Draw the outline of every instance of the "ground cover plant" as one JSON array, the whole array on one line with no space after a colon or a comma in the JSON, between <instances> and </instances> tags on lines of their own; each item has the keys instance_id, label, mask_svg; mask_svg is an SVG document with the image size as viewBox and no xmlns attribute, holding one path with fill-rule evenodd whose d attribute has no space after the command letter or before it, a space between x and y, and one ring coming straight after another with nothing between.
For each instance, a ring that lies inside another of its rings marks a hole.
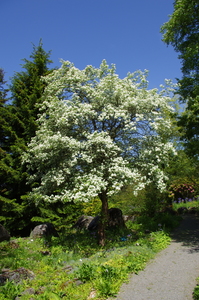
<instances>
[{"instance_id":1,"label":"ground cover plant","mask_svg":"<svg viewBox=\"0 0 199 300\"><path fill-rule=\"evenodd\" d=\"M191 209L196 209L194 210L199 211L199 198L198 196L196 197L195 198L186 200L187 199L180 199L177 204L174 200L172 207L175 211L180 211L178 210L183 208L187 210L187 211L191 211Z\"/></svg>"},{"instance_id":2,"label":"ground cover plant","mask_svg":"<svg viewBox=\"0 0 199 300\"><path fill-rule=\"evenodd\" d=\"M58 237L47 240L43 239L21 238L13 239L9 242L3 242L0 244L1 268L1 273L4 274L5 270L30 270L33 274L32 278L22 280L17 283L7 281L5 285L0 285L0 300L13 299L59 299L82 300L91 298L98 299L106 299L117 294L122 283L127 281L130 273L137 273L144 268L148 260L154 257L156 253L166 247L169 243L170 239L163 229L165 225L162 217L162 224L158 223L160 220L154 220L153 225L154 231L149 230L147 225L147 219L144 223L144 216L141 224L141 219L136 222L127 222L127 227L125 230L111 231L106 232L107 236L107 243L103 248L98 245L97 239L95 233L87 231L79 231L73 230Z\"/></svg>"},{"instance_id":3,"label":"ground cover plant","mask_svg":"<svg viewBox=\"0 0 199 300\"><path fill-rule=\"evenodd\" d=\"M198 300L199 298L199 284L197 284L193 292L193 298L194 300ZM199 278L197 278L198 283L199 282Z\"/></svg>"}]
</instances>

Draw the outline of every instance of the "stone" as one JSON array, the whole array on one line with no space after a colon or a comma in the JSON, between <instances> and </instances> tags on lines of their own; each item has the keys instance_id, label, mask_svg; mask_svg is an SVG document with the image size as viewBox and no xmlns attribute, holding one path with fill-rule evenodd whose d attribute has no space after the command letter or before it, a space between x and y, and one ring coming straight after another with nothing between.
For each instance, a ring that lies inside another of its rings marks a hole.
<instances>
[{"instance_id":1,"label":"stone","mask_svg":"<svg viewBox=\"0 0 199 300\"><path fill-rule=\"evenodd\" d=\"M34 288L28 288L22 292L21 295L32 295L36 293L34 292L36 292Z\"/></svg>"},{"instance_id":2,"label":"stone","mask_svg":"<svg viewBox=\"0 0 199 300\"><path fill-rule=\"evenodd\" d=\"M119 228L125 227L125 223L123 218L122 211L120 209L116 208L110 208L108 211L108 228L110 228L121 227Z\"/></svg>"},{"instance_id":3,"label":"stone","mask_svg":"<svg viewBox=\"0 0 199 300\"><path fill-rule=\"evenodd\" d=\"M84 229L88 229L89 226L92 221L93 221L94 217L90 216L88 216L82 215L76 222L73 227L77 229L81 229L80 230Z\"/></svg>"},{"instance_id":4,"label":"stone","mask_svg":"<svg viewBox=\"0 0 199 300\"><path fill-rule=\"evenodd\" d=\"M0 224L0 242L5 241L3 240L8 240L9 242L10 238L10 235L8 231Z\"/></svg>"},{"instance_id":5,"label":"stone","mask_svg":"<svg viewBox=\"0 0 199 300\"><path fill-rule=\"evenodd\" d=\"M0 274L0 285L4 285L7 280L10 281L12 281L17 284L22 282L24 280L29 279L31 280L35 278L35 276L33 272L29 270L22 267L15 270L10 270L8 269L2 270L2 274Z\"/></svg>"},{"instance_id":6,"label":"stone","mask_svg":"<svg viewBox=\"0 0 199 300\"><path fill-rule=\"evenodd\" d=\"M59 237L59 236L53 224L49 223L45 223L43 224L37 225L30 234L30 237L34 238L41 237L50 237L54 236L55 237Z\"/></svg>"},{"instance_id":7,"label":"stone","mask_svg":"<svg viewBox=\"0 0 199 300\"><path fill-rule=\"evenodd\" d=\"M124 222L130 221L133 222L135 221L136 217L132 215L123 215L123 218Z\"/></svg>"},{"instance_id":8,"label":"stone","mask_svg":"<svg viewBox=\"0 0 199 300\"><path fill-rule=\"evenodd\" d=\"M100 218L100 216L95 216L97 217L94 217L92 221L90 223L88 227L88 230L91 231L97 231L98 229Z\"/></svg>"},{"instance_id":9,"label":"stone","mask_svg":"<svg viewBox=\"0 0 199 300\"><path fill-rule=\"evenodd\" d=\"M88 216L82 215L77 221L73 227L81 230L82 229L87 229L90 231L97 231L99 226L100 218L100 216L92 217L93 216ZM108 217L107 228L111 228L120 227L120 228L125 227L125 224L121 209L116 208L112 208L108 210Z\"/></svg>"}]
</instances>

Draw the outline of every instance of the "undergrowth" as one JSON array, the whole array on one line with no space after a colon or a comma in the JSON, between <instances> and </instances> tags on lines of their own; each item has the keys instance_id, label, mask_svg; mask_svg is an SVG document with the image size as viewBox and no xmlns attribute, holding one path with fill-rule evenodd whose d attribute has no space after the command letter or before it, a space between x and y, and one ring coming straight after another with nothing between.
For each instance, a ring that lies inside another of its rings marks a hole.
<instances>
[{"instance_id":1,"label":"undergrowth","mask_svg":"<svg viewBox=\"0 0 199 300\"><path fill-rule=\"evenodd\" d=\"M171 242L168 233L167 235L164 219L168 221L169 217L168 215L160 220L156 218L151 224L146 219L141 218L135 223L128 221L126 230L107 232L107 244L103 249L98 246L96 234L85 231L80 232L73 230L57 238L53 238L49 240L42 239L22 238L13 239L9 242L2 242L0 245L1 267L0 265L1 274L5 269L14 270L21 268L25 268L32 271L35 275L33 279L29 279L23 280L17 284L13 282L8 282L4 285L0 286L0 300L6 300L19 299L24 300L28 299L51 300L55 299L78 300L85 300L90 298L97 299L106 299L111 296L116 296L122 283L127 281L130 273L137 273L144 268L149 260L154 257L157 252L165 248ZM170 224L174 222L175 217L170 216Z\"/></svg>"},{"instance_id":2,"label":"undergrowth","mask_svg":"<svg viewBox=\"0 0 199 300\"><path fill-rule=\"evenodd\" d=\"M194 287L193 295L193 299L195 300L199 300L199 284L197 284L195 288ZM197 278L198 283L199 281L199 278Z\"/></svg>"}]
</instances>

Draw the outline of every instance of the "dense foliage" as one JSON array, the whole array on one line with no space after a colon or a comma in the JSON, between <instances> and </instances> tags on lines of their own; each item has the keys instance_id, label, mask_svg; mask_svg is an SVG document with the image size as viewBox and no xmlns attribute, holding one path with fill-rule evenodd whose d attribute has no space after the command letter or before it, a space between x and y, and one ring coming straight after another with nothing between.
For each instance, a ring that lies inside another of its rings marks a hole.
<instances>
[{"instance_id":1,"label":"dense foliage","mask_svg":"<svg viewBox=\"0 0 199 300\"><path fill-rule=\"evenodd\" d=\"M199 3L194 0L174 0L174 12L170 17L169 21L162 26L163 40L165 43L170 44L174 47L175 51L179 52L179 59L181 59L182 64L182 68L183 78L179 81L180 85L179 90L182 99L186 101L188 97L195 98L199 91L198 88L199 72L199 55L198 57L199 49Z\"/></svg>"},{"instance_id":2,"label":"dense foliage","mask_svg":"<svg viewBox=\"0 0 199 300\"><path fill-rule=\"evenodd\" d=\"M5 89L4 74L2 70L0 74L0 98L1 96L0 111L1 128L0 135L0 183L0 222L6 226L13 233L25 227L30 223L31 215L34 216L38 209L30 205L28 201L24 201L22 197L31 189L27 184L27 168L22 164L21 157L27 146L27 144L35 133L37 126L36 122L38 111L38 103L42 102L41 97L44 91L45 83L41 80L41 76L49 74L48 64L52 62L49 58L50 54L45 52L41 41L40 40L39 47L34 46L32 54L30 56L31 60L24 59L25 62L23 66L24 71L15 73L13 77L9 90L12 96L7 100L6 95L7 89ZM18 228L15 227L17 222Z\"/></svg>"},{"instance_id":3,"label":"dense foliage","mask_svg":"<svg viewBox=\"0 0 199 300\"><path fill-rule=\"evenodd\" d=\"M199 3L194 0L175 0L174 5L174 11L169 20L169 21L162 26L163 40L164 42L173 46L176 51L180 53L179 57L182 63L182 70L183 78L177 81L179 84L177 92L180 96L180 100L186 102L187 106L185 111L180 118L180 124L182 128L183 138L184 143L187 150L190 155L198 156L198 149L199 125L198 121L199 105Z\"/></svg>"}]
</instances>

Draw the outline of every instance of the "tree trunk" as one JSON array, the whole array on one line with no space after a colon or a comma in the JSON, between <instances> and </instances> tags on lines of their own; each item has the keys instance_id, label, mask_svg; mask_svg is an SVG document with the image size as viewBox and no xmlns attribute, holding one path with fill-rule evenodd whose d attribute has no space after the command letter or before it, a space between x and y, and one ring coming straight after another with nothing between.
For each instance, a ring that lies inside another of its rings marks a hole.
<instances>
[{"instance_id":1,"label":"tree trunk","mask_svg":"<svg viewBox=\"0 0 199 300\"><path fill-rule=\"evenodd\" d=\"M103 247L105 244L105 229L107 224L108 218L108 199L107 194L105 191L100 194L99 195L100 200L102 201L102 205L100 221L99 225L98 236L99 240L98 241L99 245Z\"/></svg>"}]
</instances>

